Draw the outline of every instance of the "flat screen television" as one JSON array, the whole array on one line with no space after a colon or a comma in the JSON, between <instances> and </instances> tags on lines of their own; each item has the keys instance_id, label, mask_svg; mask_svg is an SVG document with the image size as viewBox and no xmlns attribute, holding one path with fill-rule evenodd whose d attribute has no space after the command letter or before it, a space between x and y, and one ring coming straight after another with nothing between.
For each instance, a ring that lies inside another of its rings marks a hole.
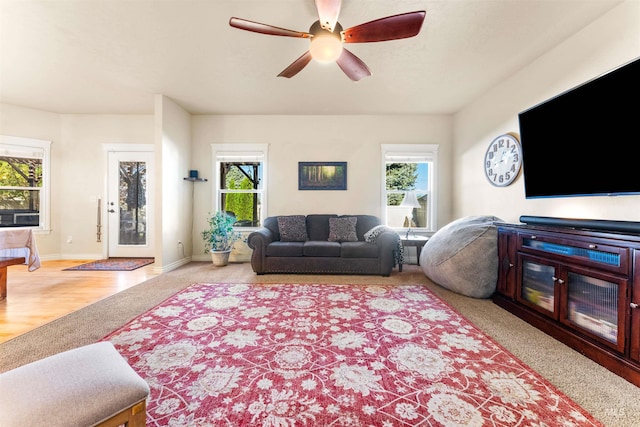
<instances>
[{"instance_id":1,"label":"flat screen television","mask_svg":"<svg viewBox=\"0 0 640 427\"><path fill-rule=\"evenodd\" d=\"M640 145L640 59L638 58L518 114L522 149L523 173L526 198L617 195L640 194L640 157L635 154Z\"/></svg>"}]
</instances>

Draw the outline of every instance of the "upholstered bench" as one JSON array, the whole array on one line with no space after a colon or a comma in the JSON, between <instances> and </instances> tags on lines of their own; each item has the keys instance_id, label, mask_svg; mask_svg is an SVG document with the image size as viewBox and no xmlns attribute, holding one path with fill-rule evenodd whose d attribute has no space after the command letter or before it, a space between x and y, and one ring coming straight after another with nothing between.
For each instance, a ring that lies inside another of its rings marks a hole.
<instances>
[{"instance_id":1,"label":"upholstered bench","mask_svg":"<svg viewBox=\"0 0 640 427\"><path fill-rule=\"evenodd\" d=\"M128 364L110 342L100 342L54 355L0 374L0 426L5 427L45 426L49 427L64 426L93 426L108 427L124 425L130 427L144 427L146 423L146 400L150 391L149 386Z\"/></svg>"}]
</instances>

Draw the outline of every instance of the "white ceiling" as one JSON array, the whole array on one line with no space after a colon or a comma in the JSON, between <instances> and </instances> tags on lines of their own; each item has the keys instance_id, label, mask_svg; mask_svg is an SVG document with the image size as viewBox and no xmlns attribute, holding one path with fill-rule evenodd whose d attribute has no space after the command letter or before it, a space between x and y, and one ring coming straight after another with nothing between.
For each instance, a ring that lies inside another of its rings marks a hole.
<instances>
[{"instance_id":1,"label":"white ceiling","mask_svg":"<svg viewBox=\"0 0 640 427\"><path fill-rule=\"evenodd\" d=\"M339 22L345 28L390 15L419 10L427 11L422 31L415 37L401 40L347 45L348 49L368 65L373 75L354 84L335 64L321 66L313 61L291 80L275 76L308 49L308 40L259 34L229 27L228 20L233 16L303 32L318 18L313 0L0 0L0 102L61 113L152 114L154 93L164 94L195 114L451 114L613 8L621 0L343 0Z\"/></svg>"}]
</instances>

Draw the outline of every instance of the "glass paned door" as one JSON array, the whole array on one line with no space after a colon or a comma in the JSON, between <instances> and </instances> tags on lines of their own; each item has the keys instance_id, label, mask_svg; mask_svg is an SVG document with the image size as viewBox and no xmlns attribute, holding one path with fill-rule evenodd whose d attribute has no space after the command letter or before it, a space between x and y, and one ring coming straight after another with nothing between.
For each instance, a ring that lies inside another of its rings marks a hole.
<instances>
[{"instance_id":1,"label":"glass paned door","mask_svg":"<svg viewBox=\"0 0 640 427\"><path fill-rule=\"evenodd\" d=\"M120 213L120 218L118 244L123 245L147 245L147 212L146 205L147 183L147 166L146 162L136 161L119 162L119 195L118 206Z\"/></svg>"},{"instance_id":2,"label":"glass paned door","mask_svg":"<svg viewBox=\"0 0 640 427\"><path fill-rule=\"evenodd\" d=\"M604 343L622 352L624 348L624 310L619 309L625 305L626 290L628 285L625 279L610 276L595 277L596 273L588 272L568 271L567 276L568 277L566 291L567 311L563 322L595 336Z\"/></svg>"},{"instance_id":3,"label":"glass paned door","mask_svg":"<svg viewBox=\"0 0 640 427\"><path fill-rule=\"evenodd\" d=\"M153 257L153 252L151 227L152 205L150 197L153 193L150 191L152 174L153 152L114 152L109 154L109 198L108 202L109 234L109 257Z\"/></svg>"},{"instance_id":4,"label":"glass paned door","mask_svg":"<svg viewBox=\"0 0 640 427\"><path fill-rule=\"evenodd\" d=\"M556 302L556 270L555 266L523 259L521 281L518 294L518 300L552 317L557 318Z\"/></svg>"}]
</instances>

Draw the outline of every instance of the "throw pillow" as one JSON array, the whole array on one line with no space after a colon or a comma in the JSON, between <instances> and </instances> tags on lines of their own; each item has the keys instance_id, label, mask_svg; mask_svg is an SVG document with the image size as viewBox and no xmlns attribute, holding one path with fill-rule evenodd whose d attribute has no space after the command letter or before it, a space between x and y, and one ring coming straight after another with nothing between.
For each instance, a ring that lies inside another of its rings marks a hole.
<instances>
[{"instance_id":1,"label":"throw pillow","mask_svg":"<svg viewBox=\"0 0 640 427\"><path fill-rule=\"evenodd\" d=\"M343 217L341 218L329 218L329 233L328 240L338 242L347 242L358 241L356 231L357 217Z\"/></svg>"},{"instance_id":2,"label":"throw pillow","mask_svg":"<svg viewBox=\"0 0 640 427\"><path fill-rule=\"evenodd\" d=\"M308 237L306 227L306 219L304 215L293 215L289 216L278 216L278 227L280 235L280 240L286 242L301 242L308 241Z\"/></svg>"}]
</instances>

